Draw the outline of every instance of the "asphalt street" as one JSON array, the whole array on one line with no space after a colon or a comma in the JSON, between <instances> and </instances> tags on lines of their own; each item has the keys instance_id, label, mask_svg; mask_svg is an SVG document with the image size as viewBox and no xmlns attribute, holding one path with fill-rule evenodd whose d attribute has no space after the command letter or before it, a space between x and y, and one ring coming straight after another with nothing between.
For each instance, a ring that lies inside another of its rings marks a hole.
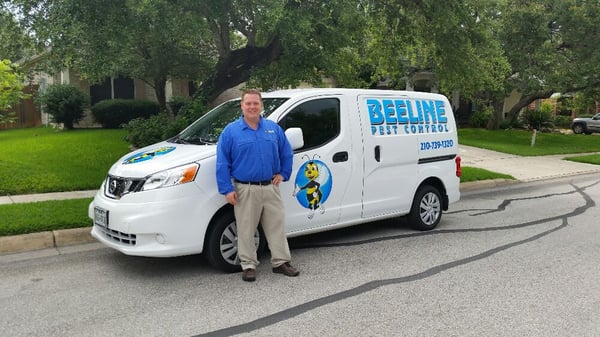
<instances>
[{"instance_id":1,"label":"asphalt street","mask_svg":"<svg viewBox=\"0 0 600 337\"><path fill-rule=\"evenodd\" d=\"M223 274L213 269L199 256L162 259L131 257L94 244L73 246L59 255L40 251L0 256L0 325L7 336L346 336L600 336L600 270L597 266L600 249L597 202L600 198L600 180L595 173L467 191L449 210L436 230L428 232L412 232L399 218L290 240L294 263L302 272L297 279L271 273L267 256L263 256L255 283L242 282L239 273Z\"/></svg>"}]
</instances>

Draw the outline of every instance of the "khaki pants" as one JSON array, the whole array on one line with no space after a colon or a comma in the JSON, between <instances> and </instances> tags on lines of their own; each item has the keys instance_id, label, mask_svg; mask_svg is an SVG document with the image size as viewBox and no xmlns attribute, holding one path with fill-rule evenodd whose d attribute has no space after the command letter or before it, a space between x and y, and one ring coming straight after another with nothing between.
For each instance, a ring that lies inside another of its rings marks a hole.
<instances>
[{"instance_id":1,"label":"khaki pants","mask_svg":"<svg viewBox=\"0 0 600 337\"><path fill-rule=\"evenodd\" d=\"M234 186L239 199L234 209L237 226L238 244L238 252L241 263L242 269L254 269L258 266L259 262L257 258L254 235L260 222L267 240L271 254L271 263L274 268L286 262L291 262L291 256L285 232L285 216L283 204L280 194L279 187L272 184L266 186L243 184L235 182Z\"/></svg>"}]
</instances>

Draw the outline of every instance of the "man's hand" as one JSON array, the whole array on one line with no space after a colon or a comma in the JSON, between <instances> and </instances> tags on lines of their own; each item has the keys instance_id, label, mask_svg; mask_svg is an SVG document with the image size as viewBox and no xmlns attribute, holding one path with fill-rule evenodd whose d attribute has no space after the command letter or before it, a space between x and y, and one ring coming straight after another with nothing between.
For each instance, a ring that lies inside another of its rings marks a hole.
<instances>
[{"instance_id":1,"label":"man's hand","mask_svg":"<svg viewBox=\"0 0 600 337\"><path fill-rule=\"evenodd\" d=\"M226 195L226 200L227 198L228 203L235 206L237 203L237 194L234 190L233 192L231 192Z\"/></svg>"},{"instance_id":2,"label":"man's hand","mask_svg":"<svg viewBox=\"0 0 600 337\"><path fill-rule=\"evenodd\" d=\"M272 184L276 186L278 186L284 179L282 175L281 174L277 174L273 176L272 180Z\"/></svg>"}]
</instances>

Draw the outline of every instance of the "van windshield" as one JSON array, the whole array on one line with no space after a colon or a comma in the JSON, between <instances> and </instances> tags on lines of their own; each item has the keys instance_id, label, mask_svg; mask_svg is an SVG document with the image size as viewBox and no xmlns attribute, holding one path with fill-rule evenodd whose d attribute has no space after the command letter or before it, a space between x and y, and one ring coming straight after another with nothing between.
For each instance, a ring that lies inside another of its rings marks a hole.
<instances>
[{"instance_id":1,"label":"van windshield","mask_svg":"<svg viewBox=\"0 0 600 337\"><path fill-rule=\"evenodd\" d=\"M174 137L169 140L171 142L187 144L196 144L201 145L212 144L216 144L222 131L227 124L237 119L241 116L240 100L238 99L223 103L197 120L184 130ZM263 117L268 117L273 111L284 103L289 98L263 98Z\"/></svg>"}]
</instances>

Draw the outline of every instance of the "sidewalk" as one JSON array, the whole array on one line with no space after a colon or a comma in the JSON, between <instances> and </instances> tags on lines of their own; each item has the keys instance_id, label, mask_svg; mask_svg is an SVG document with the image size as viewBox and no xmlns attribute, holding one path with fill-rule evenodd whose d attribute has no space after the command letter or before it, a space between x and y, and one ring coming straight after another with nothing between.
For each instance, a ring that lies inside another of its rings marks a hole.
<instances>
[{"instance_id":1,"label":"sidewalk","mask_svg":"<svg viewBox=\"0 0 600 337\"><path fill-rule=\"evenodd\" d=\"M88 191L59 192L52 193L34 194L23 195L7 196L0 196L0 205L6 204L21 203L36 202L40 201L57 200L75 199L82 198L89 198L94 196L97 190L92 190Z\"/></svg>"},{"instance_id":2,"label":"sidewalk","mask_svg":"<svg viewBox=\"0 0 600 337\"><path fill-rule=\"evenodd\" d=\"M563 158L575 155L556 155L532 157L522 157L468 146L459 145L459 154L462 159L462 166L476 167L513 176L517 181L507 180L478 181L461 184L461 191L492 187L521 182L526 182L593 173L600 173L600 165L579 163L563 160ZM58 249L69 245L96 242L90 235L91 227L79 228L21 235L0 237L0 254L14 253L49 248ZM9 196L0 196L0 205L6 204L93 197L97 190L87 191L66 192Z\"/></svg>"}]
</instances>

